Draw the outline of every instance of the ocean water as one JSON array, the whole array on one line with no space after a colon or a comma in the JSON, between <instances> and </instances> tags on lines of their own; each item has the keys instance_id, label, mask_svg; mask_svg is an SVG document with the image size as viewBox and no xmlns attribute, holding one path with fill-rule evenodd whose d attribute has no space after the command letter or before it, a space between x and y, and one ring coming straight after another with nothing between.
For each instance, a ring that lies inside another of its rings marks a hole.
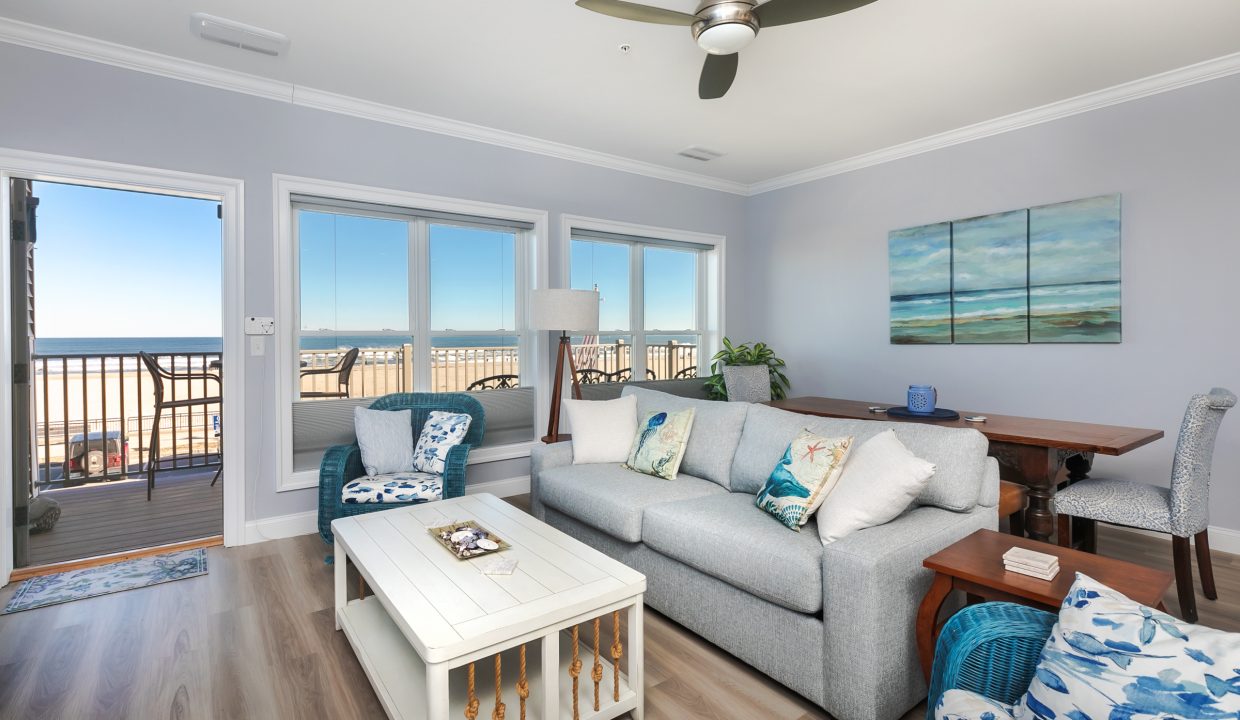
<instances>
[{"instance_id":1,"label":"ocean water","mask_svg":"<svg viewBox=\"0 0 1240 720\"><path fill-rule=\"evenodd\" d=\"M891 297L891 341L898 344L946 343L954 341L958 343L1088 342L1118 342L1120 338L1120 318L1121 294L1119 282L1099 282L993 289L947 293L895 296Z\"/></svg>"}]
</instances>

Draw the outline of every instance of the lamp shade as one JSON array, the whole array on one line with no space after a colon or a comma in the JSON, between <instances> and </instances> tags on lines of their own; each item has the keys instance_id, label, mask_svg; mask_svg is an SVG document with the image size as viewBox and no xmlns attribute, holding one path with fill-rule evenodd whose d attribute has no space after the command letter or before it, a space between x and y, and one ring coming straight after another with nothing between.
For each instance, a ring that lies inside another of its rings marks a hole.
<instances>
[{"instance_id":1,"label":"lamp shade","mask_svg":"<svg viewBox=\"0 0 1240 720\"><path fill-rule=\"evenodd\" d=\"M591 334L597 333L599 325L599 292L591 290L542 289L533 291L531 302L531 328L538 330L547 330Z\"/></svg>"}]
</instances>

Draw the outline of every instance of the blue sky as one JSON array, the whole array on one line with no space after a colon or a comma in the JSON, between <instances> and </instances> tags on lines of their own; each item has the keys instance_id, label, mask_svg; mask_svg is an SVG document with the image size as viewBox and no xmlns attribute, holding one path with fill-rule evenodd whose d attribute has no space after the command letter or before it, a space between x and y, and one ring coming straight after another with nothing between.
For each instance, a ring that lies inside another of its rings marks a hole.
<instances>
[{"instance_id":1,"label":"blue sky","mask_svg":"<svg viewBox=\"0 0 1240 720\"><path fill-rule=\"evenodd\" d=\"M36 329L39 337L110 337L219 336L221 323L221 230L214 201L40 182L33 189L40 201L35 255Z\"/></svg>"},{"instance_id":2,"label":"blue sky","mask_svg":"<svg viewBox=\"0 0 1240 720\"><path fill-rule=\"evenodd\" d=\"M34 193L40 198L36 260L36 320L39 337L217 337L220 333L220 226L214 201L37 182ZM406 221L300 211L301 328L305 330L409 332L409 247ZM463 330L488 334L515 329L515 235L498 230L430 225L431 314L432 330ZM652 247L643 249L645 270L646 329L683 330L694 325L694 253ZM601 328L629 332L629 245L574 241L571 256L571 287L599 287L602 294Z\"/></svg>"}]
</instances>

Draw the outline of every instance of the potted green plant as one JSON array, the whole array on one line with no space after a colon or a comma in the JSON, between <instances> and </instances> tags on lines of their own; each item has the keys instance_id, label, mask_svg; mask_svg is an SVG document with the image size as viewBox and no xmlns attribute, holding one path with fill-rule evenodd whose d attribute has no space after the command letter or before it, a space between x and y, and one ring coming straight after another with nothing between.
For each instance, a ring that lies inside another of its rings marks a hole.
<instances>
[{"instance_id":1,"label":"potted green plant","mask_svg":"<svg viewBox=\"0 0 1240 720\"><path fill-rule=\"evenodd\" d=\"M722 341L724 347L712 357L711 376L706 380L705 384L709 397L716 400L727 400L727 392L721 368L726 365L766 365L769 371L771 395L772 399L784 399L790 384L783 372L786 363L775 355L772 349L764 343L760 342L733 345L729 338L725 337Z\"/></svg>"}]
</instances>

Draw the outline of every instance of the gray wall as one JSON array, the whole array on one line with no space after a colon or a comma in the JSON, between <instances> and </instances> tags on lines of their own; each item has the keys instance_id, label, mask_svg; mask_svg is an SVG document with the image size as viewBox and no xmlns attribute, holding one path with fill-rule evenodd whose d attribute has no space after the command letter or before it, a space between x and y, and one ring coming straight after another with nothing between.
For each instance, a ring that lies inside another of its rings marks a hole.
<instances>
[{"instance_id":1,"label":"gray wall","mask_svg":"<svg viewBox=\"0 0 1240 720\"><path fill-rule=\"evenodd\" d=\"M730 249L742 245L744 198L469 141L309 109L87 62L0 43L0 142L2 147L244 179L245 183L245 314L275 314L272 173L282 173L547 210L552 241L559 239L559 213L571 214L727 235ZM248 519L285 515L316 508L315 490L276 493L273 436L275 366L271 353L264 357L249 357L244 399L247 424ZM528 461L510 461L471 469L471 482L528 474ZM729 263L729 284L740 283L740 264ZM532 98L553 112L555 98Z\"/></svg>"},{"instance_id":2,"label":"gray wall","mask_svg":"<svg viewBox=\"0 0 1240 720\"><path fill-rule=\"evenodd\" d=\"M1237 331L1237 270L1240 266L1240 148L1236 125L1240 114L1240 77L1231 77L751 198L747 208L747 245L738 261L746 264L745 286L731 286L733 303L746 296L744 328L756 328L789 362L794 394L821 394L896 403L909 383L935 383L944 407L1161 428L1169 437L1119 458L1098 458L1094 472L1166 484L1179 424L1188 396L1219 384L1240 392L1240 335ZM893 347L888 340L887 232L893 229L1115 192L1123 193L1123 343L1118 345ZM1240 530L1240 410L1224 421L1214 465L1211 524Z\"/></svg>"}]
</instances>

